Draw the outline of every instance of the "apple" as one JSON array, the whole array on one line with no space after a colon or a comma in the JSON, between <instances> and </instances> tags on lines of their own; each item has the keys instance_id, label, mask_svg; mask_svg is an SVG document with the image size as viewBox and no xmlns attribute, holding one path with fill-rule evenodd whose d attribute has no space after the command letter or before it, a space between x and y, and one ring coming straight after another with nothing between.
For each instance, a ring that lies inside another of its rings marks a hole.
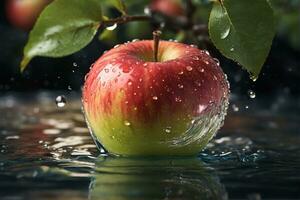
<instances>
[{"instance_id":1,"label":"apple","mask_svg":"<svg viewBox=\"0 0 300 200\"><path fill-rule=\"evenodd\" d=\"M6 3L6 13L7 17L11 24L12 24L16 27L25 30L27 30L31 29L37 18L46 5L47 5L52 1L50 0L7 0Z\"/></svg>"},{"instance_id":2,"label":"apple","mask_svg":"<svg viewBox=\"0 0 300 200\"><path fill-rule=\"evenodd\" d=\"M158 155L165 156L195 155L203 149L216 132L222 126L228 105L229 86L225 75L216 60L211 57L207 51L200 50L196 47L176 42L166 41L160 41L157 51L157 61L154 60L155 44L152 40L142 40L118 45L101 56L94 64L87 76L83 89L83 106L87 122L91 130L94 139L99 142L110 154L141 156L154 156Z\"/></svg>"},{"instance_id":3,"label":"apple","mask_svg":"<svg viewBox=\"0 0 300 200\"><path fill-rule=\"evenodd\" d=\"M174 17L183 16L184 14L184 10L182 6L180 1L178 0L152 0L149 7L151 11L153 11L158 12L170 17Z\"/></svg>"}]
</instances>

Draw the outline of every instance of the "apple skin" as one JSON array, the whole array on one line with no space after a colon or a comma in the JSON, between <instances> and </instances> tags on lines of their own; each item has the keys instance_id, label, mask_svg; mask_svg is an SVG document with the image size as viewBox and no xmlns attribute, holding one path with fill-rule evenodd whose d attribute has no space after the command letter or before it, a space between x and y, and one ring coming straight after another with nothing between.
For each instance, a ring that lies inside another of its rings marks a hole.
<instances>
[{"instance_id":1,"label":"apple skin","mask_svg":"<svg viewBox=\"0 0 300 200\"><path fill-rule=\"evenodd\" d=\"M53 0L7 0L6 3L6 15L11 24L18 28L25 30L30 30L33 26L37 18L46 5L47 5Z\"/></svg>"},{"instance_id":2,"label":"apple skin","mask_svg":"<svg viewBox=\"0 0 300 200\"><path fill-rule=\"evenodd\" d=\"M149 7L151 11L159 12L165 15L170 17L174 17L183 16L184 14L184 10L180 2L181 1L175 0L152 0Z\"/></svg>"},{"instance_id":3,"label":"apple skin","mask_svg":"<svg viewBox=\"0 0 300 200\"><path fill-rule=\"evenodd\" d=\"M215 60L205 52L194 47L176 42L162 41L159 44L158 57L160 62L153 62L153 40L144 40L124 44L110 50L100 57L94 64L87 76L83 90L83 106L87 122L91 130L94 139L101 143L110 154L141 156L163 156L196 155L206 145L223 123L228 103L229 87L225 75Z\"/></svg>"}]
</instances>

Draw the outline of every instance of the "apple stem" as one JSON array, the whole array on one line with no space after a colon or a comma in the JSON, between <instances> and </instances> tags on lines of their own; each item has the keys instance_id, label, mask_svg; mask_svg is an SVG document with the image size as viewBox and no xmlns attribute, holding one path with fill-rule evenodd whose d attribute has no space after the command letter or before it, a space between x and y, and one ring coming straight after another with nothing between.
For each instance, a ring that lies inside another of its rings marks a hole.
<instances>
[{"instance_id":1,"label":"apple stem","mask_svg":"<svg viewBox=\"0 0 300 200\"><path fill-rule=\"evenodd\" d=\"M153 56L154 58L154 62L158 62L158 53L159 43L160 39L161 31L157 30L155 31L153 31L153 35L154 47L154 52Z\"/></svg>"}]
</instances>

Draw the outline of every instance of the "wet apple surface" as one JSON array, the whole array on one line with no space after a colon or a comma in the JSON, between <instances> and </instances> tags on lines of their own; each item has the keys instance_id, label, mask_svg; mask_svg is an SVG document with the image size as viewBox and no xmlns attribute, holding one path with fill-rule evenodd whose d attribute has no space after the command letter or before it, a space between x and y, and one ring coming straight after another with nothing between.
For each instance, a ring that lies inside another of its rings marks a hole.
<instances>
[{"instance_id":1,"label":"wet apple surface","mask_svg":"<svg viewBox=\"0 0 300 200\"><path fill-rule=\"evenodd\" d=\"M111 153L121 155L194 155L202 149L215 134L222 124L226 113L229 89L227 80L217 61L206 52L191 46L174 42L161 41L159 46L157 63L153 61L153 41L147 40L123 44L107 52L96 61L88 75L83 90L83 105L87 120L95 139Z\"/></svg>"}]
</instances>

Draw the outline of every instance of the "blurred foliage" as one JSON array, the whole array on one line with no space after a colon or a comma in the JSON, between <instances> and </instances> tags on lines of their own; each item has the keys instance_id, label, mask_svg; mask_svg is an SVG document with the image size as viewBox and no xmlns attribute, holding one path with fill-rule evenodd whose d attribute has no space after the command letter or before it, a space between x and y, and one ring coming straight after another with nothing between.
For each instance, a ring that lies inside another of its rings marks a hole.
<instances>
[{"instance_id":1,"label":"blurred foliage","mask_svg":"<svg viewBox=\"0 0 300 200\"><path fill-rule=\"evenodd\" d=\"M277 26L278 31L278 35L288 39L288 40L293 47L297 49L300 49L300 0L271 0L272 4L274 8L277 18L278 25Z\"/></svg>"}]
</instances>

